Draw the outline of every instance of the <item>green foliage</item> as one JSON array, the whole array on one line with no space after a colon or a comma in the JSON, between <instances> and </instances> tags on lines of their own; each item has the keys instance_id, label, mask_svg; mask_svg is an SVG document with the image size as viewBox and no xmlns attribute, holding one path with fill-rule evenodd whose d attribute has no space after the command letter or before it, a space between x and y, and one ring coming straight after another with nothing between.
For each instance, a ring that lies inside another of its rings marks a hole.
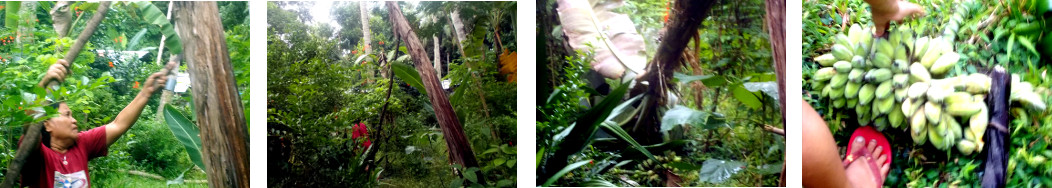
<instances>
[{"instance_id":1,"label":"green foliage","mask_svg":"<svg viewBox=\"0 0 1052 188\"><path fill-rule=\"evenodd\" d=\"M433 49L432 34L440 37L444 79L450 82L449 99L481 166L468 169L460 168L456 174L448 160L446 144L419 74L406 53L405 42L393 37L386 7L376 2L369 2L369 17L372 45L363 43L359 7L359 2L335 2L332 13L335 23L340 25L339 29L326 24L320 24L308 13L313 2L270 2L268 6L268 57L268 66L268 170L288 176L268 179L268 186L305 186L344 185L356 187L390 186L395 187L432 187L436 185L451 185L455 180L466 186L514 187L515 181L515 121L515 83L502 82L494 58L498 51L489 47L496 42L488 38L478 43L479 55L472 59L463 58L456 49L452 33L427 33L417 30L430 55ZM416 7L409 3L400 3L410 23L419 23L422 18L449 15L444 11L430 11L429 6L447 7L464 11L464 7L491 7L488 2L464 3L426 2ZM359 123L367 124L375 155L375 159L368 162L361 142L353 141L351 126ZM509 27L509 33L500 33L506 47L514 44L514 27ZM482 26L479 36L488 36L493 30ZM362 51L366 44L373 49L369 54ZM482 175L472 177L468 170Z\"/></svg>"},{"instance_id":2,"label":"green foliage","mask_svg":"<svg viewBox=\"0 0 1052 188\"><path fill-rule=\"evenodd\" d=\"M779 125L781 120L777 95L777 81L773 73L769 40L763 24L764 7L763 1L718 2L713 8L710 17L703 21L696 38L691 40L684 51L688 54L681 69L676 70L671 81L675 83L667 98L672 104L656 107L646 106L649 94L618 97L616 88L633 85L609 78L598 84L590 76L590 52L581 52L546 65L548 70L562 70L551 74L552 92L539 99L537 128L538 160L538 171L558 172L567 166L545 169L547 164L558 162L583 162L554 177L538 177L538 182L550 181L550 186L670 186L669 181L684 186L772 186L778 184L778 174L784 161L784 140L763 130L762 125ZM660 43L659 34L665 25L664 18L668 1L628 1L613 11L627 14L645 40L647 52L655 52ZM604 111L608 100L620 105L602 120L602 132L593 136L573 132L585 125L581 123L588 114ZM634 146L633 141L641 139L643 135L628 135L618 130L650 129L646 126L659 126L665 135L662 143ZM649 125L637 116L642 113L658 113L662 122L657 125ZM741 165L724 168L702 163L706 161L738 161ZM582 142L582 149L564 147L558 143ZM700 181L699 176L720 177L722 181ZM561 37L561 28L557 26L554 31L538 31ZM710 172L737 171L717 176ZM600 88L603 83L610 85L610 91ZM671 157L678 155L681 160L673 162ZM656 54L645 54L649 60ZM538 8L552 8L546 4ZM702 173L702 167L709 170Z\"/></svg>"},{"instance_id":3,"label":"green foliage","mask_svg":"<svg viewBox=\"0 0 1052 188\"><path fill-rule=\"evenodd\" d=\"M1047 77L1048 61L1040 56L1037 50L1039 41L1049 37L1029 29L1036 25L1047 25L1047 18L1036 13L1038 4L1045 1L1007 1L1003 2L971 1L952 2L937 0L911 0L923 7L928 15L892 25L892 28L903 27L927 36L954 36L953 47L963 58L949 74L960 75L975 73L983 73L995 66L1003 66L1011 73L1020 75L1022 80L1034 84L1035 88L1049 88L1049 82ZM844 1L821 0L805 2L803 21L803 77L804 99L822 114L839 145L845 147L849 136L855 127L853 114L837 112L833 110L831 101L818 97L813 83L808 81L819 66L812 58L828 52L832 35L848 29L851 24L872 25L867 3L859 1ZM984 173L986 153L971 156L939 151L929 146L915 146L907 132L883 132L892 143L894 155L890 172L884 186L898 187L979 187ZM1013 105L1010 111L1010 141L1007 145L1009 158L1007 181L1009 187L1030 187L1051 184L1052 174L1046 164L1029 165L1052 154L1046 150L1049 133L1042 125L1048 125L1052 117L1048 112L1031 112ZM960 23L956 32L946 32L950 19L957 19Z\"/></svg>"},{"instance_id":4,"label":"green foliage","mask_svg":"<svg viewBox=\"0 0 1052 188\"><path fill-rule=\"evenodd\" d=\"M201 169L206 169L206 166L202 163L201 148L201 144L198 127L194 124L177 110L169 105L166 105L163 112L165 121L171 131L182 145L184 146L192 161Z\"/></svg>"},{"instance_id":5,"label":"green foliage","mask_svg":"<svg viewBox=\"0 0 1052 188\"><path fill-rule=\"evenodd\" d=\"M44 120L27 116L24 110L33 109L44 109L49 115L55 113L53 109L41 105L46 97L68 103L82 131L108 124L139 93L143 80L163 67L154 63L157 57L168 57L156 54L163 32L155 23L169 23L160 10L167 10L168 2L122 2L114 3L100 25L72 64L71 73L55 92L48 94L43 88L35 87L49 66L67 53L56 49L68 50L98 6L97 2L73 2L71 11L75 15L69 37L60 38L52 26L49 11L54 2L28 2L37 4L38 9L28 10L25 16L34 15L39 22L18 22L17 15L3 17L17 21L4 21L9 27L0 28L0 38L6 38L0 48L0 124L0 178L5 173L17 146L24 124ZM109 148L107 156L95 159L88 163L92 185L103 187L155 187L168 185L166 181L131 175L129 170L159 175L166 179L203 180L206 176L189 156L173 134L157 115L159 97L151 97L136 124ZM249 50L248 21L233 21L226 29L228 46L239 88L244 88L241 92L246 115L248 111ZM221 15L225 21L229 13L242 13L240 18L233 20L247 20L247 3L220 3ZM180 111L192 111L189 94L175 94L169 104ZM32 29L33 33L17 40L14 28L27 27ZM158 9L146 20L141 8ZM177 186L203 187L208 185L191 183L180 186L176 180ZM171 47L179 47L178 43L165 43ZM10 11L19 9L6 6L6 10Z\"/></svg>"}]
</instances>

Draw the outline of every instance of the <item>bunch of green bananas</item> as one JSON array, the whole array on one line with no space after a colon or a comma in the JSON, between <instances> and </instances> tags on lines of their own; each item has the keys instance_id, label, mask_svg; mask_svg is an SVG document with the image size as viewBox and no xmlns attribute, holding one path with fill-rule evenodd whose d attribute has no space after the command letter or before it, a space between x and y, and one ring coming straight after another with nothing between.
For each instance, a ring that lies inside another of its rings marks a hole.
<instances>
[{"instance_id":1,"label":"bunch of green bananas","mask_svg":"<svg viewBox=\"0 0 1052 188\"><path fill-rule=\"evenodd\" d=\"M663 156L659 155L652 159L647 159L638 163L633 169L621 169L618 167L611 168L610 172L614 174L623 175L627 176L642 183L650 183L656 185L664 185L661 172L669 171L678 176L685 182L689 182L696 181L699 177L699 172L696 170L683 170L669 165L672 163L681 163L684 159L673 152L669 151Z\"/></svg>"},{"instance_id":2,"label":"bunch of green bananas","mask_svg":"<svg viewBox=\"0 0 1052 188\"><path fill-rule=\"evenodd\" d=\"M976 74L948 77L949 73L962 57L953 50L951 40L942 36L931 38L924 36L918 37L904 26L889 32L888 38L872 38L872 27L864 29L857 24L850 27L847 34L841 33L835 37L831 53L813 58L824 67L814 73L812 85L821 90L820 96L828 97L835 108L853 108L858 116L858 123L862 125L872 124L879 130L885 130L887 126L909 128L916 144L923 144L930 140L937 149L947 150L956 145L963 153L968 154L982 148L982 138L988 119L983 95L989 90L991 79L984 74ZM968 121L971 125L966 133L959 124L958 118Z\"/></svg>"}]
</instances>

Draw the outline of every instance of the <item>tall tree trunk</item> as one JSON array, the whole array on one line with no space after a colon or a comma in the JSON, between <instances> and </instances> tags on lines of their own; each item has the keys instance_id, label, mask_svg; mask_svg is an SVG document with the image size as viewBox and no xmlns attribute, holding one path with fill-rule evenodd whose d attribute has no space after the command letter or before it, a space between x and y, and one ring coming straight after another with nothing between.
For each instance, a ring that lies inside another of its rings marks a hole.
<instances>
[{"instance_id":1,"label":"tall tree trunk","mask_svg":"<svg viewBox=\"0 0 1052 188\"><path fill-rule=\"evenodd\" d=\"M371 33L369 23L369 12L367 6L368 2L362 1L364 2L359 2L360 18L362 29L363 36L362 40L364 45L365 54L371 54L371 47L372 43L371 38Z\"/></svg>"},{"instance_id":2,"label":"tall tree trunk","mask_svg":"<svg viewBox=\"0 0 1052 188\"><path fill-rule=\"evenodd\" d=\"M456 43L461 55L466 57L465 53L463 43L466 39L467 32L458 10L455 9L450 12L450 17L452 25L454 28L454 32L456 39Z\"/></svg>"},{"instance_id":3,"label":"tall tree trunk","mask_svg":"<svg viewBox=\"0 0 1052 188\"><path fill-rule=\"evenodd\" d=\"M786 71L785 67L786 59L785 28L785 0L766 0L766 21L771 47L773 60L778 83L780 108L782 116L781 122L784 129L785 126L786 108L786 82L785 77ZM783 164L783 167L779 183L780 186L785 186L785 167ZM783 162L785 158L783 155Z\"/></svg>"},{"instance_id":4,"label":"tall tree trunk","mask_svg":"<svg viewBox=\"0 0 1052 188\"><path fill-rule=\"evenodd\" d=\"M660 127L662 115L658 109L667 106L669 91L675 88L672 81L673 72L680 69L684 65L682 54L685 50L690 39L699 27L701 22L707 18L709 11L716 1L706 0L702 1L686 0L678 0L673 3L674 7L670 13L669 22L666 26L666 34L664 35L655 57L648 65L645 73L639 77L637 81L646 81L650 83L649 87L636 87L632 94L636 95L644 93L651 98L646 106L650 109L644 109L635 121L641 121L647 123L644 128L633 134L637 138L645 138L639 141L645 145L659 143L663 141Z\"/></svg>"},{"instance_id":5,"label":"tall tree trunk","mask_svg":"<svg viewBox=\"0 0 1052 188\"><path fill-rule=\"evenodd\" d=\"M41 132L44 131L42 122L28 125L13 159L9 165L3 182L0 182L0 188L8 188L13 187L15 182L19 178L23 166L30 154L34 153L40 148ZM71 66L77 56L83 48L92 34L96 31L97 27L105 16L109 9L111 2L107 1L103 1L99 5L94 16L88 21L84 29L71 47L66 53L63 60L69 62ZM59 85L58 81L53 80L47 84L47 88L53 88Z\"/></svg>"},{"instance_id":6,"label":"tall tree trunk","mask_svg":"<svg viewBox=\"0 0 1052 188\"><path fill-rule=\"evenodd\" d=\"M440 56L440 44L439 39L437 34L434 34L432 38L434 42L434 49L433 47L434 55L433 54L434 62L434 67L437 73L436 75L440 78L443 77L442 74L443 71Z\"/></svg>"},{"instance_id":7,"label":"tall tree trunk","mask_svg":"<svg viewBox=\"0 0 1052 188\"><path fill-rule=\"evenodd\" d=\"M202 156L206 167L210 187L249 187L248 133L246 127L243 109L236 85L221 22L216 2L175 2L175 21L184 51L184 57L188 65L192 81L197 89L192 90L194 105L202 143Z\"/></svg>"},{"instance_id":8,"label":"tall tree trunk","mask_svg":"<svg viewBox=\"0 0 1052 188\"><path fill-rule=\"evenodd\" d=\"M478 167L478 162L465 135L461 125L451 105L445 92L442 88L437 76L432 72L433 68L430 61L427 57L422 44L417 37L416 33L411 29L408 22L400 10L396 2L388 2L386 5L389 11L389 16L395 32L398 37L405 41L409 52L419 73L430 100L447 143L448 151L453 162L461 165L467 168L474 167Z\"/></svg>"}]
</instances>

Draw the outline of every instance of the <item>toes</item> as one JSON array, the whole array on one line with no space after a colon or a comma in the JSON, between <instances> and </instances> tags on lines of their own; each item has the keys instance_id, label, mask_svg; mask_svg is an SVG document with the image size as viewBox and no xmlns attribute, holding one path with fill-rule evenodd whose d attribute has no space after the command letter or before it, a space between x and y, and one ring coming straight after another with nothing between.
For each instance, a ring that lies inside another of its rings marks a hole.
<instances>
[{"instance_id":1,"label":"toes","mask_svg":"<svg viewBox=\"0 0 1052 188\"><path fill-rule=\"evenodd\" d=\"M875 149L878 145L876 140L875 139L871 139L867 145L867 150L872 152L872 151L876 150Z\"/></svg>"},{"instance_id":2,"label":"toes","mask_svg":"<svg viewBox=\"0 0 1052 188\"><path fill-rule=\"evenodd\" d=\"M879 164L882 164L886 162L887 159L888 161L888 156L886 155L877 155L880 157L878 157L876 162Z\"/></svg>"},{"instance_id":3,"label":"toes","mask_svg":"<svg viewBox=\"0 0 1052 188\"><path fill-rule=\"evenodd\" d=\"M849 148L848 154L850 154L854 153L864 147L865 147L865 142L863 137L856 137L853 141L852 145L851 143L852 148Z\"/></svg>"}]
</instances>

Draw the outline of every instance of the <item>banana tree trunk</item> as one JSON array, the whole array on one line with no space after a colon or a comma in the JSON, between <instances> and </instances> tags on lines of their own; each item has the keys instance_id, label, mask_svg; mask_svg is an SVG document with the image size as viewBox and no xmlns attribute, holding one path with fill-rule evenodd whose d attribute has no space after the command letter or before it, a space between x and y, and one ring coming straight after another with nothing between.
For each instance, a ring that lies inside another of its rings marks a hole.
<instances>
[{"instance_id":1,"label":"banana tree trunk","mask_svg":"<svg viewBox=\"0 0 1052 188\"><path fill-rule=\"evenodd\" d=\"M248 135L243 109L236 85L232 67L216 2L174 2L174 17L177 30L183 46L183 57L187 63L192 82L197 89L192 90L193 100L202 143L202 156L207 169L207 175L210 187L249 187Z\"/></svg>"},{"instance_id":2,"label":"banana tree trunk","mask_svg":"<svg viewBox=\"0 0 1052 188\"><path fill-rule=\"evenodd\" d=\"M19 18L18 22L20 22L18 29L16 40L18 44L32 43L34 26L38 20L37 21L35 11L37 8L39 2L31 1L25 1L21 3L21 7L19 11Z\"/></svg>"},{"instance_id":3,"label":"banana tree trunk","mask_svg":"<svg viewBox=\"0 0 1052 188\"><path fill-rule=\"evenodd\" d=\"M452 162L459 164L466 168L475 167L479 166L476 158L466 137L459 121L437 76L434 71L430 61L427 57L422 44L419 40L416 34L410 27L408 22L400 10L396 2L388 2L386 4L389 11L389 16L395 32L398 37L405 41L409 53L419 73L430 100L447 143L448 150ZM483 182L481 178L479 183Z\"/></svg>"},{"instance_id":4,"label":"banana tree trunk","mask_svg":"<svg viewBox=\"0 0 1052 188\"><path fill-rule=\"evenodd\" d=\"M8 167L4 181L0 183L0 188L8 188L13 187L15 182L19 178L22 168L28 157L39 149L43 127L43 123L34 123L27 126L26 132L23 135L22 140L14 157ZM66 53L63 60L69 62L71 66L77 56L83 48L92 34L96 31L97 27L105 16L109 9L110 1L104 1L99 4L95 14L87 23L84 29L71 47ZM53 80L47 84L47 88L55 88L59 83Z\"/></svg>"},{"instance_id":5,"label":"banana tree trunk","mask_svg":"<svg viewBox=\"0 0 1052 188\"><path fill-rule=\"evenodd\" d=\"M785 84L786 83L785 76L786 72L785 65L786 60L785 27L785 0L766 0L766 20L771 47L777 79L779 95L780 108L782 116L781 122L783 127L785 127L786 107L786 99L785 95L786 91ZM785 187L785 174L786 170L784 164L780 177L779 185ZM783 155L783 161L786 159Z\"/></svg>"}]
</instances>

